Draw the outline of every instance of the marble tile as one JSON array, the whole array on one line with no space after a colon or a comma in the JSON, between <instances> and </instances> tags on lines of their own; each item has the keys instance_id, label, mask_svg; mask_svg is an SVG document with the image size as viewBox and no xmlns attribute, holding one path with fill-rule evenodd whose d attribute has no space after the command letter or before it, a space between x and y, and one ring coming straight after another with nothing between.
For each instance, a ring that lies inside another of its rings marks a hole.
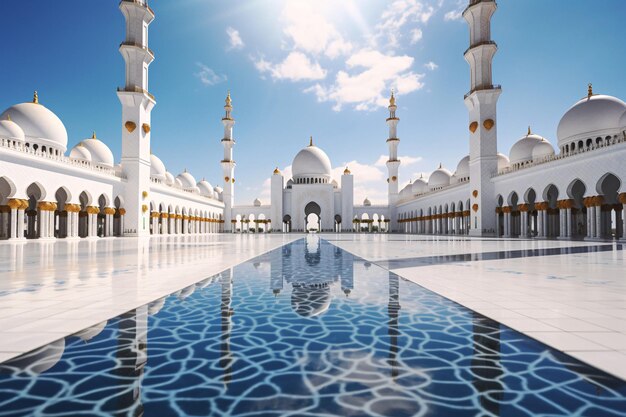
<instances>
[{"instance_id":1,"label":"marble tile","mask_svg":"<svg viewBox=\"0 0 626 417\"><path fill-rule=\"evenodd\" d=\"M536 339L550 346L559 346L559 350L566 352L579 351L602 351L604 350L609 351L612 349L573 333L562 332L558 331L554 332L531 332L526 332L527 335Z\"/></svg>"},{"instance_id":2,"label":"marble tile","mask_svg":"<svg viewBox=\"0 0 626 417\"><path fill-rule=\"evenodd\" d=\"M573 332L572 334L579 336L592 341L598 344L609 348L615 350L626 350L626 334L613 332Z\"/></svg>"}]
</instances>

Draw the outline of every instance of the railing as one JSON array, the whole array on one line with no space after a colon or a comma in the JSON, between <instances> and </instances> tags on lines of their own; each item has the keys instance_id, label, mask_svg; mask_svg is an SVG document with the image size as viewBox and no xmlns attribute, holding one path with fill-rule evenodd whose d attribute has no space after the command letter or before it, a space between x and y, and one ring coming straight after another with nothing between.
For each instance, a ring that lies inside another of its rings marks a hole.
<instances>
[{"instance_id":1,"label":"railing","mask_svg":"<svg viewBox=\"0 0 626 417\"><path fill-rule=\"evenodd\" d=\"M119 92L130 92L143 93L149 96L152 100L156 101L155 96L148 92L148 91L136 86L132 87L117 88L118 93Z\"/></svg>"},{"instance_id":2,"label":"railing","mask_svg":"<svg viewBox=\"0 0 626 417\"><path fill-rule=\"evenodd\" d=\"M465 51L463 55L467 54L467 52L474 48L485 45L493 45L497 46L496 42L491 40L487 41L485 41L477 43L472 45Z\"/></svg>"},{"instance_id":3,"label":"railing","mask_svg":"<svg viewBox=\"0 0 626 417\"><path fill-rule=\"evenodd\" d=\"M420 197L426 196L450 189L465 183L468 183L470 179L469 177L465 177L452 184L435 188L422 193L415 194L415 195L411 194L410 196L403 198L399 199L398 202L399 204L403 204Z\"/></svg>"},{"instance_id":4,"label":"railing","mask_svg":"<svg viewBox=\"0 0 626 417\"><path fill-rule=\"evenodd\" d=\"M501 90L501 85L490 85L486 86L478 87L470 91L464 95L464 99L465 99L475 92L479 91L492 90Z\"/></svg>"},{"instance_id":5,"label":"railing","mask_svg":"<svg viewBox=\"0 0 626 417\"><path fill-rule=\"evenodd\" d=\"M143 2L139 0L121 0L121 3L133 3L137 5L141 6L145 8L154 16L155 14L153 10L148 6L148 4L147 0L144 0Z\"/></svg>"},{"instance_id":6,"label":"railing","mask_svg":"<svg viewBox=\"0 0 626 417\"><path fill-rule=\"evenodd\" d=\"M151 175L150 180L152 183L172 188L176 190L189 193L199 197L211 200L220 201L219 198L211 197L204 196L200 194L193 190L187 189L175 183L173 184L168 184L161 180L153 177Z\"/></svg>"},{"instance_id":7,"label":"railing","mask_svg":"<svg viewBox=\"0 0 626 417\"><path fill-rule=\"evenodd\" d=\"M139 43L133 42L125 41L120 44L120 48L122 46L129 46L139 48L146 51L154 58L155 56L153 51L149 48Z\"/></svg>"},{"instance_id":8,"label":"railing","mask_svg":"<svg viewBox=\"0 0 626 417\"><path fill-rule=\"evenodd\" d=\"M23 153L44 159L62 163L71 166L97 172L102 174L114 176L122 179L126 179L123 173L117 171L113 168L106 167L94 164L90 162L72 158L62 155L57 155L42 151L39 149L36 150L21 143L5 139L0 139L0 147Z\"/></svg>"},{"instance_id":9,"label":"railing","mask_svg":"<svg viewBox=\"0 0 626 417\"><path fill-rule=\"evenodd\" d=\"M548 156L542 158L538 160L528 162L514 165L498 171L498 172L492 175L492 178L498 176L507 174L551 162L582 154L603 148L617 145L622 143L626 143L626 138L623 136L614 136L609 143L602 142L599 144L593 144L589 147L585 147L581 149Z\"/></svg>"}]
</instances>

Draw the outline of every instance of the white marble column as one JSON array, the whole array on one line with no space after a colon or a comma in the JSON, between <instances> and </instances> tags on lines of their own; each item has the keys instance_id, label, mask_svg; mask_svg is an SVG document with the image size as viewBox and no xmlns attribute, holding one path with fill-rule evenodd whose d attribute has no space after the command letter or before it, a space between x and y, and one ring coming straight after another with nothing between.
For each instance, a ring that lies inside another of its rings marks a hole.
<instances>
[{"instance_id":1,"label":"white marble column","mask_svg":"<svg viewBox=\"0 0 626 417\"><path fill-rule=\"evenodd\" d=\"M603 230L602 227L602 209L601 205L598 204L595 208L595 230L594 237L599 238L603 238L604 236Z\"/></svg>"},{"instance_id":2,"label":"white marble column","mask_svg":"<svg viewBox=\"0 0 626 417\"><path fill-rule=\"evenodd\" d=\"M625 241L626 241L626 202L624 202L623 204L622 202L623 210L621 215L622 219L622 235L620 240ZM621 196L620 194L620 202L622 201ZM625 194L624 200L626 200L626 196Z\"/></svg>"}]
</instances>

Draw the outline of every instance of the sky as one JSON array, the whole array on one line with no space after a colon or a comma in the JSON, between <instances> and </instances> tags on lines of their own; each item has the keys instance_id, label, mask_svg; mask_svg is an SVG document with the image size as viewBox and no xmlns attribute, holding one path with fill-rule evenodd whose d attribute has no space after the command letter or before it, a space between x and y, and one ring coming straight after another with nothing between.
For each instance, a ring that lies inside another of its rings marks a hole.
<instances>
[{"instance_id":1,"label":"sky","mask_svg":"<svg viewBox=\"0 0 626 417\"><path fill-rule=\"evenodd\" d=\"M356 204L368 197L374 203L386 203L386 180L388 96L392 88L397 92L402 185L437 168L440 163L451 171L468 152L468 116L462 97L469 89L469 68L463 57L469 41L467 25L460 15L468 1L448 0L154 0L149 3L157 15L150 27L150 47L157 57L150 67L150 89L158 102L152 113L152 150L175 176L186 168L196 177L221 186L222 124L224 98L230 89L233 101L236 170L235 203L248 205L257 197L269 204L269 177L276 166L288 177L294 155L312 140L329 154L337 180L347 165L354 175ZM626 12L626 0L500 0L492 22L492 36L499 48L494 61L494 82L503 86L498 108L498 150L506 154L529 127L556 145L556 131L561 115L585 94L591 81L595 92L626 98L623 70L626 66L621 30ZM0 110L32 99L33 89L39 92L40 102L59 115L69 132L68 149L94 132L110 147L119 162L121 143L121 106L114 91L124 82L124 63L118 49L126 28L116 0L34 0L3 3L0 19L3 58L0 64Z\"/></svg>"}]
</instances>

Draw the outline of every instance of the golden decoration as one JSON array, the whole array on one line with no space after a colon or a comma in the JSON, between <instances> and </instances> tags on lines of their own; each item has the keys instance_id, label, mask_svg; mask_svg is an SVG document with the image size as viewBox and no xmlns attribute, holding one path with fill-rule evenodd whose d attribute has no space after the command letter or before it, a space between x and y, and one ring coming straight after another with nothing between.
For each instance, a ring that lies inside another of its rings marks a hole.
<instances>
[{"instance_id":1,"label":"golden decoration","mask_svg":"<svg viewBox=\"0 0 626 417\"><path fill-rule=\"evenodd\" d=\"M145 134L148 134L150 132L151 128L149 124L145 123L142 126L142 128Z\"/></svg>"},{"instance_id":2,"label":"golden decoration","mask_svg":"<svg viewBox=\"0 0 626 417\"><path fill-rule=\"evenodd\" d=\"M346 167L343 173L345 174L343 175L350 175L351 173L351 172L348 167Z\"/></svg>"},{"instance_id":3,"label":"golden decoration","mask_svg":"<svg viewBox=\"0 0 626 417\"><path fill-rule=\"evenodd\" d=\"M471 123L470 122L469 129L471 133L475 133L478 127L478 122L475 121Z\"/></svg>"},{"instance_id":4,"label":"golden decoration","mask_svg":"<svg viewBox=\"0 0 626 417\"><path fill-rule=\"evenodd\" d=\"M17 199L10 199L7 205L12 209L18 209L20 208L22 204L21 200Z\"/></svg>"},{"instance_id":5,"label":"golden decoration","mask_svg":"<svg viewBox=\"0 0 626 417\"><path fill-rule=\"evenodd\" d=\"M618 198L620 203L625 204L626 204L626 193L622 193L620 194L619 194Z\"/></svg>"},{"instance_id":6,"label":"golden decoration","mask_svg":"<svg viewBox=\"0 0 626 417\"><path fill-rule=\"evenodd\" d=\"M396 176L392 176L391 180L392 178L392 182L393 180L394 182L398 179L397 178Z\"/></svg>"},{"instance_id":7,"label":"golden decoration","mask_svg":"<svg viewBox=\"0 0 626 417\"><path fill-rule=\"evenodd\" d=\"M39 100L38 93L35 89L33 97L33 101L31 101L35 104L39 104Z\"/></svg>"},{"instance_id":8,"label":"golden decoration","mask_svg":"<svg viewBox=\"0 0 626 417\"><path fill-rule=\"evenodd\" d=\"M474 204L472 207L472 210L475 212L477 212L479 208L478 204Z\"/></svg>"},{"instance_id":9,"label":"golden decoration","mask_svg":"<svg viewBox=\"0 0 626 417\"><path fill-rule=\"evenodd\" d=\"M278 168L277 166L273 172L274 175L276 175L280 174L280 170Z\"/></svg>"},{"instance_id":10,"label":"golden decoration","mask_svg":"<svg viewBox=\"0 0 626 417\"><path fill-rule=\"evenodd\" d=\"M230 181L230 177L226 176L225 175L224 180L225 182L229 182Z\"/></svg>"},{"instance_id":11,"label":"golden decoration","mask_svg":"<svg viewBox=\"0 0 626 417\"><path fill-rule=\"evenodd\" d=\"M111 207L107 207L104 209L104 213L107 215L114 215L115 213L115 209Z\"/></svg>"},{"instance_id":12,"label":"golden decoration","mask_svg":"<svg viewBox=\"0 0 626 417\"><path fill-rule=\"evenodd\" d=\"M142 212L144 212L144 213L148 211L148 206L144 204L143 206L142 204Z\"/></svg>"},{"instance_id":13,"label":"golden decoration","mask_svg":"<svg viewBox=\"0 0 626 417\"><path fill-rule=\"evenodd\" d=\"M136 129L136 125L135 123L131 121L127 121L125 124L125 127L129 133L131 133Z\"/></svg>"},{"instance_id":14,"label":"golden decoration","mask_svg":"<svg viewBox=\"0 0 626 417\"><path fill-rule=\"evenodd\" d=\"M99 207L93 206L89 206L86 208L86 212L89 214L98 214L100 211Z\"/></svg>"},{"instance_id":15,"label":"golden decoration","mask_svg":"<svg viewBox=\"0 0 626 417\"><path fill-rule=\"evenodd\" d=\"M161 218L166 219L169 217L169 214L164 212L162 213L160 213Z\"/></svg>"},{"instance_id":16,"label":"golden decoration","mask_svg":"<svg viewBox=\"0 0 626 417\"><path fill-rule=\"evenodd\" d=\"M159 212L158 212L154 211L156 212L151 212L150 215L151 218L158 218L159 216Z\"/></svg>"},{"instance_id":17,"label":"golden decoration","mask_svg":"<svg viewBox=\"0 0 626 417\"><path fill-rule=\"evenodd\" d=\"M144 199L148 197L148 193L147 191L143 191L142 194L142 196Z\"/></svg>"},{"instance_id":18,"label":"golden decoration","mask_svg":"<svg viewBox=\"0 0 626 417\"><path fill-rule=\"evenodd\" d=\"M18 200L22 202L21 203L20 207L17 209L23 210L27 209L29 206L29 201L27 200Z\"/></svg>"},{"instance_id":19,"label":"golden decoration","mask_svg":"<svg viewBox=\"0 0 626 417\"><path fill-rule=\"evenodd\" d=\"M478 195L478 190L473 190L472 194L475 199Z\"/></svg>"},{"instance_id":20,"label":"golden decoration","mask_svg":"<svg viewBox=\"0 0 626 417\"><path fill-rule=\"evenodd\" d=\"M488 131L492 129L495 124L494 120L490 119L486 119L483 123L483 125Z\"/></svg>"},{"instance_id":21,"label":"golden decoration","mask_svg":"<svg viewBox=\"0 0 626 417\"><path fill-rule=\"evenodd\" d=\"M124 215L126 214L126 210L123 208L121 208L117 210L120 215Z\"/></svg>"},{"instance_id":22,"label":"golden decoration","mask_svg":"<svg viewBox=\"0 0 626 417\"><path fill-rule=\"evenodd\" d=\"M389 101L390 105L390 107L395 106L396 106L396 100L395 98L393 88L391 91L391 96Z\"/></svg>"},{"instance_id":23,"label":"golden decoration","mask_svg":"<svg viewBox=\"0 0 626 417\"><path fill-rule=\"evenodd\" d=\"M91 139L97 139L96 132L94 131L93 130Z\"/></svg>"},{"instance_id":24,"label":"golden decoration","mask_svg":"<svg viewBox=\"0 0 626 417\"><path fill-rule=\"evenodd\" d=\"M592 83L589 83L588 86L588 98L590 98L593 94L593 92Z\"/></svg>"},{"instance_id":25,"label":"golden decoration","mask_svg":"<svg viewBox=\"0 0 626 417\"><path fill-rule=\"evenodd\" d=\"M235 183L235 179L233 177L231 180L232 183Z\"/></svg>"}]
</instances>

